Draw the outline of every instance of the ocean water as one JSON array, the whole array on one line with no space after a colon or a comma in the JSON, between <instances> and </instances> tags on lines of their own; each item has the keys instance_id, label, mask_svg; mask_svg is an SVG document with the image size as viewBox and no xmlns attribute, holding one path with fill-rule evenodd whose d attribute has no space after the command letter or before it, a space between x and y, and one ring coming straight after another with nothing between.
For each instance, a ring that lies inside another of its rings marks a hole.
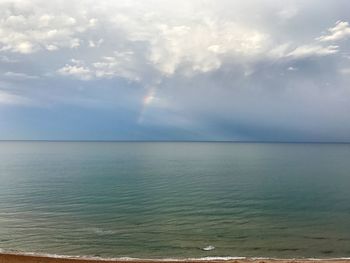
<instances>
[{"instance_id":1,"label":"ocean water","mask_svg":"<svg viewBox=\"0 0 350 263\"><path fill-rule=\"evenodd\" d=\"M322 258L350 257L350 144L338 144L197 143L133 142L117 143L105 142L0 142L0 250L82 256L154 258L234 257L238 256L291 258L312 257Z\"/></svg>"}]
</instances>

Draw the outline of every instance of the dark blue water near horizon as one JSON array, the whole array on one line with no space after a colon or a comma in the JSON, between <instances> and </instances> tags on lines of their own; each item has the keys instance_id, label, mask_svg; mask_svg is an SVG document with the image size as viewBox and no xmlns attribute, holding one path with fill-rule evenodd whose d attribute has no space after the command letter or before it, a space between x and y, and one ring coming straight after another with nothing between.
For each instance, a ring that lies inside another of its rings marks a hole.
<instances>
[{"instance_id":1,"label":"dark blue water near horizon","mask_svg":"<svg viewBox=\"0 0 350 263\"><path fill-rule=\"evenodd\" d=\"M0 250L5 251L14 251L70 255L114 257L162 258L234 257L238 256L291 258L312 257L319 258L350 257L350 144L256 143L162 142L0 142Z\"/></svg>"}]
</instances>

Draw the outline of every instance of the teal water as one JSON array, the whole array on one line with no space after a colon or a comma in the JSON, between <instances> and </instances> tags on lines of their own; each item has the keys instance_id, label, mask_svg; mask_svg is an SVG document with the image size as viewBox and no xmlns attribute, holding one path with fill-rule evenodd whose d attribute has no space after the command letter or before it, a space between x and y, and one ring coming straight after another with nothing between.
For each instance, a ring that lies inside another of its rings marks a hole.
<instances>
[{"instance_id":1,"label":"teal water","mask_svg":"<svg viewBox=\"0 0 350 263\"><path fill-rule=\"evenodd\" d=\"M65 142L0 142L0 248L5 251L18 251L55 254L112 257L169 258L248 256L289 258L294 257L316 257L321 258L350 256L350 145L344 144L188 143L129 143ZM211 245L216 248L207 252L202 249Z\"/></svg>"}]
</instances>

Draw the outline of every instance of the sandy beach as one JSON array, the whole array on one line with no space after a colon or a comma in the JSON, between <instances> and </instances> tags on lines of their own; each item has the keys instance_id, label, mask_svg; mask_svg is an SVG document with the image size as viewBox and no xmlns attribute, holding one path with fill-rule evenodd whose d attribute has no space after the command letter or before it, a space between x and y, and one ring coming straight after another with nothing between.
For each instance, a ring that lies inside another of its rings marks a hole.
<instances>
[{"instance_id":1,"label":"sandy beach","mask_svg":"<svg viewBox=\"0 0 350 263\"><path fill-rule=\"evenodd\" d=\"M203 259L199 260L163 260L141 259L132 259L128 260L116 259L95 259L67 257L66 258L62 258L32 255L23 255L2 253L0 256L0 263L113 263L148 263L152 262L173 263L179 261L185 263L224 263L222 262L229 263L309 263L313 262L332 263L350 263L350 259L265 259L249 258L243 259L221 260L207 260Z\"/></svg>"}]
</instances>

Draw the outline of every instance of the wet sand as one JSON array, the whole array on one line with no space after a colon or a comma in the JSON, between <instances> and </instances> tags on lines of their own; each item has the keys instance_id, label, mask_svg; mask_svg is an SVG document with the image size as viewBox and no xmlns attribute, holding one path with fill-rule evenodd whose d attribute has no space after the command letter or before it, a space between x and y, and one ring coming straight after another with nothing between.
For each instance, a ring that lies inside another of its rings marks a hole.
<instances>
[{"instance_id":1,"label":"wet sand","mask_svg":"<svg viewBox=\"0 0 350 263\"><path fill-rule=\"evenodd\" d=\"M243 259L221 260L203 260L205 259L197 260L172 260L132 259L127 260L117 259L99 259L77 258L68 258L70 257L63 258L40 256L24 255L12 254L0 253L0 263L148 263L152 262L171 263L177 262L179 261L183 263L309 263L313 262L330 263L350 263L350 259L263 259L249 258Z\"/></svg>"}]
</instances>

